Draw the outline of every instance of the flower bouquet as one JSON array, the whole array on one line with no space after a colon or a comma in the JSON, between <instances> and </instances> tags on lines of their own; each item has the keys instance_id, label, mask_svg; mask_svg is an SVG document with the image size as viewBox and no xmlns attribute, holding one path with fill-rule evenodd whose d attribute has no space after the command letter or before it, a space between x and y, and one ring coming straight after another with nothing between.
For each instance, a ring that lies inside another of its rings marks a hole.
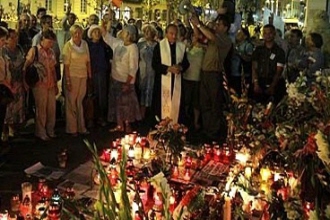
<instances>
[{"instance_id":1,"label":"flower bouquet","mask_svg":"<svg viewBox=\"0 0 330 220\"><path fill-rule=\"evenodd\" d=\"M165 156L170 160L166 162L168 162L172 163L172 157L178 159L176 158L181 157L181 153L184 149L185 143L185 139L186 141L185 135L188 131L187 127L181 124L173 123L171 119L170 118L166 118L162 120L161 120L158 125L155 126L156 130L149 132L148 137L150 143L151 143L152 147L156 148L159 147L164 150L167 155Z\"/></svg>"}]
</instances>

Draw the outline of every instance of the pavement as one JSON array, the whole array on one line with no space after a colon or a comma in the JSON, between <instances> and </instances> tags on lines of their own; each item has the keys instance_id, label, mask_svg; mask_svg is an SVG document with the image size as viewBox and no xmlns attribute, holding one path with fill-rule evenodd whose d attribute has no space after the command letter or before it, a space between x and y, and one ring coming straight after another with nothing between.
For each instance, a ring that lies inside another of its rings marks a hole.
<instances>
[{"instance_id":1,"label":"pavement","mask_svg":"<svg viewBox=\"0 0 330 220\"><path fill-rule=\"evenodd\" d=\"M9 146L3 147L0 148L0 210L10 209L10 198L14 195L21 194L21 183L27 181L33 183L34 188L37 186L38 178L26 175L24 170L38 162L40 162L44 165L56 168L59 168L57 157L57 154L65 148L67 149L68 158L65 172L69 172L83 163L91 159L91 154L83 141L85 138L91 143L95 143L97 147L100 151L105 148L109 147L113 140L117 138L122 137L125 133L111 133L108 131L111 125L104 127L96 127L89 129L90 134L85 136L81 135L75 137L65 134L65 121L58 120L56 125L56 129L57 138L54 138L49 141L43 141L35 138L33 133L34 129L34 124L31 124L19 132L18 136L9 141ZM148 129L145 125L139 124L133 127L144 136L147 133ZM48 184L58 184L54 182Z\"/></svg>"}]
</instances>

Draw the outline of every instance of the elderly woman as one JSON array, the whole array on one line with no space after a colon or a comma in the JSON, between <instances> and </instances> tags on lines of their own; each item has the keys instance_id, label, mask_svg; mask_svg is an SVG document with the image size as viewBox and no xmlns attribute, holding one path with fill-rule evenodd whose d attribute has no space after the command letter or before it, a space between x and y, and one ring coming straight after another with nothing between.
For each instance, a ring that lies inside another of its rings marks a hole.
<instances>
[{"instance_id":1,"label":"elderly woman","mask_svg":"<svg viewBox=\"0 0 330 220\"><path fill-rule=\"evenodd\" d=\"M104 39L106 43L108 43L114 52L112 66L109 96L109 105L108 120L111 122L115 122L118 124L115 128L110 130L110 132L119 131L131 132L131 128L130 123L141 119L137 97L134 85L138 68L139 54L137 45L134 43L136 34L136 28L132 25L127 25L123 30L121 34L121 40L113 37L108 33L105 34Z\"/></svg>"},{"instance_id":2,"label":"elderly woman","mask_svg":"<svg viewBox=\"0 0 330 220\"><path fill-rule=\"evenodd\" d=\"M56 115L56 96L58 93L57 81L55 68L56 62L55 54L52 48L55 40L56 40L56 36L54 32L50 30L47 30L42 32L41 42L37 45L38 61L40 63L44 66L43 71L43 76L32 89L33 94L35 99L36 113L35 122L35 136L40 139L46 141L50 138L56 138L54 131ZM33 63L36 53L35 47L32 47L29 51L26 57L26 61L23 68L23 73L27 67Z\"/></svg>"},{"instance_id":3,"label":"elderly woman","mask_svg":"<svg viewBox=\"0 0 330 220\"><path fill-rule=\"evenodd\" d=\"M152 62L153 52L154 48L157 43L155 39L157 31L151 24L144 26L142 30L144 34L144 38L141 38L138 44L140 58L139 63L139 68L140 72L139 77L140 101L140 106L141 114L143 119L145 118L146 108L151 107L152 101L152 97L154 84L155 72L152 67Z\"/></svg>"},{"instance_id":4,"label":"elderly woman","mask_svg":"<svg viewBox=\"0 0 330 220\"><path fill-rule=\"evenodd\" d=\"M106 121L108 109L108 93L109 81L110 63L110 59L112 59L113 53L112 49L103 40L100 26L94 24L89 27L88 34L88 43L91 60L91 67L93 75L93 89L96 100L95 105L96 112L95 116L97 117L97 123L102 126L106 126Z\"/></svg>"},{"instance_id":5,"label":"elderly woman","mask_svg":"<svg viewBox=\"0 0 330 220\"><path fill-rule=\"evenodd\" d=\"M78 133L83 134L90 134L87 130L85 125L83 105L83 100L85 96L86 92L87 77L91 79L91 72L90 57L88 45L86 41L82 40L82 36L83 30L81 26L74 24L70 29L71 38L64 46L63 50L63 54L65 82L65 95L66 99L65 103L66 121L66 133L76 137Z\"/></svg>"},{"instance_id":6,"label":"elderly woman","mask_svg":"<svg viewBox=\"0 0 330 220\"><path fill-rule=\"evenodd\" d=\"M11 75L11 85L15 88L15 92L14 96L15 100L8 105L7 108L5 123L6 125L4 129L7 139L8 135L13 137L15 132L15 127L23 123L25 118L25 110L24 106L25 100L25 89L23 83L23 75L22 71L25 60L25 56L22 48L18 44L18 36L17 32L13 29L9 29L8 32L7 43L5 47L4 46L4 51L5 55L9 58L9 67Z\"/></svg>"}]
</instances>

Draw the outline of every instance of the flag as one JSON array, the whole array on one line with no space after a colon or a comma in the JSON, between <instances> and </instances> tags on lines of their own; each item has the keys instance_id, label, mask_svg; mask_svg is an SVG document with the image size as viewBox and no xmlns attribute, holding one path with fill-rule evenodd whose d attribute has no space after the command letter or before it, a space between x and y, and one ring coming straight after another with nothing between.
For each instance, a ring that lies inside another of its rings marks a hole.
<instances>
[{"instance_id":1,"label":"flag","mask_svg":"<svg viewBox=\"0 0 330 220\"><path fill-rule=\"evenodd\" d=\"M119 8L120 8L121 5L123 1L121 0L110 0L110 4L111 4L116 7Z\"/></svg>"}]
</instances>

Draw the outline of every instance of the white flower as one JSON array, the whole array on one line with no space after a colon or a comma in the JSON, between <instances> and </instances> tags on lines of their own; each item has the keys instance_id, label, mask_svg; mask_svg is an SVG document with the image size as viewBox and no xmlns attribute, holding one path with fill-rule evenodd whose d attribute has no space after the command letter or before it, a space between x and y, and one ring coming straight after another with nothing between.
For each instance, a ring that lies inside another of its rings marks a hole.
<instances>
[{"instance_id":1,"label":"white flower","mask_svg":"<svg viewBox=\"0 0 330 220\"><path fill-rule=\"evenodd\" d=\"M321 131L318 130L317 134L315 136L317 147L318 145L318 150L316 152L319 158L323 163L325 166L329 167L330 163L330 159L329 156L330 154L329 149L329 145L324 137L324 136Z\"/></svg>"},{"instance_id":2,"label":"white flower","mask_svg":"<svg viewBox=\"0 0 330 220\"><path fill-rule=\"evenodd\" d=\"M319 70L315 72L315 76L321 76L321 74L322 74L320 70Z\"/></svg>"}]
</instances>

